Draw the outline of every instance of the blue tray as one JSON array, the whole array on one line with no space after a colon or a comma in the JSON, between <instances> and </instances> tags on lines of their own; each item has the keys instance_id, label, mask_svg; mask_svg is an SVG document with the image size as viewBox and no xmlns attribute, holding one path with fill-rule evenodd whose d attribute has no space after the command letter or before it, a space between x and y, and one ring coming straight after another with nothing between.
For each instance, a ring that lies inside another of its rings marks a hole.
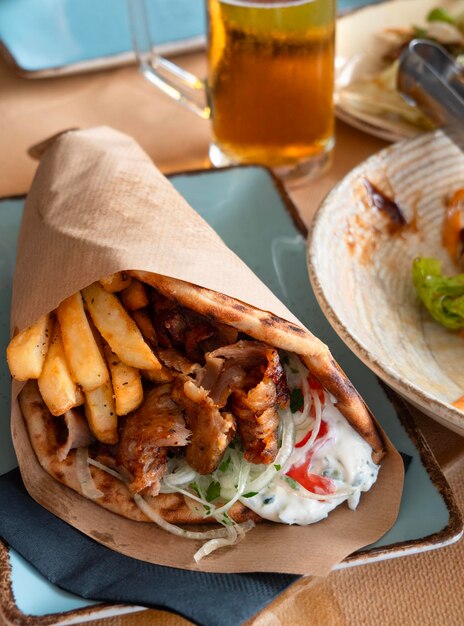
<instances>
[{"instance_id":1,"label":"blue tray","mask_svg":"<svg viewBox=\"0 0 464 626\"><path fill-rule=\"evenodd\" d=\"M347 558L339 567L346 567L437 548L457 540L462 535L462 521L446 482L430 451L414 426L402 402L386 393L374 374L353 355L332 329L322 313L311 290L306 270L304 229L284 191L268 171L262 168L245 166L220 170L208 170L171 176L174 186L213 227L229 245L315 334L330 346L334 355L360 392L397 448L411 458L406 474L403 497L398 520L390 531L376 543ZM0 543L0 572L11 568L7 583L12 586L0 595L0 613L15 610L18 624L42 624L41 616L54 614L57 620L67 619L66 623L81 623L84 616L100 617L132 611L134 607L101 605L76 597L57 588L40 575L17 554ZM17 236L24 199L0 200L0 351L3 355L9 339L9 307ZM3 407L0 416L0 475L17 466L9 431L10 395L10 377L3 358L0 362L0 395Z\"/></svg>"}]
</instances>

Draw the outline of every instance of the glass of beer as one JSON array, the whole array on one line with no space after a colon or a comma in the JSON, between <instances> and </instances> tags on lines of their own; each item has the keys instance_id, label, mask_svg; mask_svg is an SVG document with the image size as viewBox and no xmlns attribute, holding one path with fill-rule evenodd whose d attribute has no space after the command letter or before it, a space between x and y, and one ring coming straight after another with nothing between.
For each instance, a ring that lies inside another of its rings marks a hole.
<instances>
[{"instance_id":1,"label":"glass of beer","mask_svg":"<svg viewBox=\"0 0 464 626\"><path fill-rule=\"evenodd\" d=\"M208 21L208 78L203 81L158 56L151 42L143 0L130 0L134 43L143 74L152 82L183 104L205 118L211 118L212 140L210 146L210 160L216 167L239 163L261 164L272 168L289 180L319 176L329 165L334 145L334 125L333 92L334 70L335 0L206 0ZM198 98L203 91L205 100L203 105Z\"/></svg>"}]
</instances>

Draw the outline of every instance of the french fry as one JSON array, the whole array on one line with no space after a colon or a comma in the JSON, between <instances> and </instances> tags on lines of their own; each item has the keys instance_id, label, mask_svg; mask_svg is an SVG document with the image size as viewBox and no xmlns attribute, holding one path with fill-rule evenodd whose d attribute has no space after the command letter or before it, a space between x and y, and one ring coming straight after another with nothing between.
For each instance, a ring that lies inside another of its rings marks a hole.
<instances>
[{"instance_id":1,"label":"french fry","mask_svg":"<svg viewBox=\"0 0 464 626\"><path fill-rule=\"evenodd\" d=\"M140 405L143 399L143 391L140 374L137 369L123 363L107 344L104 348L106 359L110 370L111 378L115 400L116 411L117 415L125 415L134 410Z\"/></svg>"},{"instance_id":2,"label":"french fry","mask_svg":"<svg viewBox=\"0 0 464 626\"><path fill-rule=\"evenodd\" d=\"M145 285L136 279L133 279L129 286L120 292L119 296L124 307L129 311L134 311L146 307L149 303L149 299Z\"/></svg>"},{"instance_id":3,"label":"french fry","mask_svg":"<svg viewBox=\"0 0 464 626\"><path fill-rule=\"evenodd\" d=\"M82 292L89 312L95 325L103 337L122 362L139 369L161 369L161 364L144 339L136 324L123 307L116 296L107 291L96 281Z\"/></svg>"},{"instance_id":4,"label":"french fry","mask_svg":"<svg viewBox=\"0 0 464 626\"><path fill-rule=\"evenodd\" d=\"M35 323L28 327L12 338L7 348L7 358L8 364L11 374L16 380L23 381L30 379L37 379L40 375L42 371L45 359L49 346L52 328L52 322L50 314L41 317Z\"/></svg>"},{"instance_id":5,"label":"french fry","mask_svg":"<svg viewBox=\"0 0 464 626\"><path fill-rule=\"evenodd\" d=\"M129 286L132 281L132 277L124 272L117 272L115 273L103 278L99 281L106 291L112 293L121 291Z\"/></svg>"},{"instance_id":6,"label":"french fry","mask_svg":"<svg viewBox=\"0 0 464 626\"><path fill-rule=\"evenodd\" d=\"M85 392L85 413L89 427L96 438L102 443L113 444L118 441L117 418L116 410L113 397L113 390L110 381L90 392Z\"/></svg>"},{"instance_id":7,"label":"french fry","mask_svg":"<svg viewBox=\"0 0 464 626\"><path fill-rule=\"evenodd\" d=\"M80 387L76 385L76 402L75 406L79 406L84 404L85 400L85 396L84 393Z\"/></svg>"},{"instance_id":8,"label":"french fry","mask_svg":"<svg viewBox=\"0 0 464 626\"><path fill-rule=\"evenodd\" d=\"M84 392L89 392L101 386L109 381L109 372L103 357L95 340L84 309L81 294L78 292L65 300L59 305L57 312L65 354L73 380L81 386Z\"/></svg>"},{"instance_id":9,"label":"french fry","mask_svg":"<svg viewBox=\"0 0 464 626\"><path fill-rule=\"evenodd\" d=\"M161 383L168 382L172 381L174 377L168 369L163 365L161 369L153 370L140 370L141 375L147 380L152 382Z\"/></svg>"},{"instance_id":10,"label":"french fry","mask_svg":"<svg viewBox=\"0 0 464 626\"><path fill-rule=\"evenodd\" d=\"M158 342L157 339L156 332L147 310L145 308L132 311L132 317L136 323L146 341L152 345L156 346Z\"/></svg>"},{"instance_id":11,"label":"french fry","mask_svg":"<svg viewBox=\"0 0 464 626\"><path fill-rule=\"evenodd\" d=\"M60 328L56 321L49 347L42 370L41 374L38 379L38 385L41 395L52 415L56 416L61 415L78 404L77 386L73 380L67 363L62 342Z\"/></svg>"}]
</instances>

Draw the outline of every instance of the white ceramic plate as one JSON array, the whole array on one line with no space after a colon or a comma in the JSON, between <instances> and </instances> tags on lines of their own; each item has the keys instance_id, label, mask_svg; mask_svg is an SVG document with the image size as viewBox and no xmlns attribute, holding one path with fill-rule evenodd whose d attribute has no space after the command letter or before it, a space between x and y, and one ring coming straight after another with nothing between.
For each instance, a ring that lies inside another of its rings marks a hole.
<instances>
[{"instance_id":1,"label":"white ceramic plate","mask_svg":"<svg viewBox=\"0 0 464 626\"><path fill-rule=\"evenodd\" d=\"M411 279L412 260L419 255L442 259L445 274L457 273L441 243L441 228L444 216L446 196L464 186L464 154L439 130L392 146L373 156L350 172L332 191L320 207L314 221L308 251L310 276L316 296L325 314L336 331L355 354L389 385L431 417L459 434L464 435L464 414L450 404L464 394L464 340L435 322L419 303ZM395 229L386 213L373 208L363 185L363 179L367 179L396 201L402 211L407 223L404 227Z\"/></svg>"},{"instance_id":2,"label":"white ceramic plate","mask_svg":"<svg viewBox=\"0 0 464 626\"><path fill-rule=\"evenodd\" d=\"M354 110L344 101L343 90L356 80L372 74L382 68L381 58L385 48L378 38L378 34L387 28L409 28L414 25L420 26L424 24L426 16L432 8L442 6L454 14L464 13L464 0L385 0L380 3L364 7L339 18L337 25L335 95L336 113L338 118L357 128L387 141L395 141L416 136L421 132L413 125L389 118L385 115L370 115L358 110Z\"/></svg>"}]
</instances>

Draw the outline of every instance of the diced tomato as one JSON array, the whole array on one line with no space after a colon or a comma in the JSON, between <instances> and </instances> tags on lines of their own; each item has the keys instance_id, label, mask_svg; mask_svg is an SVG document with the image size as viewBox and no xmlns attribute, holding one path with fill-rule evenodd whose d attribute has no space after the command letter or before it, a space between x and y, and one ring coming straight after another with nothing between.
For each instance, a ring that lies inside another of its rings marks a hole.
<instances>
[{"instance_id":1,"label":"diced tomato","mask_svg":"<svg viewBox=\"0 0 464 626\"><path fill-rule=\"evenodd\" d=\"M316 438L316 440L320 439L326 435L328 431L328 427L326 422L325 421L321 421L320 429ZM311 436L312 430L310 430L303 438L300 442L296 443L295 446L296 448L300 448L304 446L309 440Z\"/></svg>"},{"instance_id":2,"label":"diced tomato","mask_svg":"<svg viewBox=\"0 0 464 626\"><path fill-rule=\"evenodd\" d=\"M310 373L308 377L308 382L309 386L312 391L317 393L320 403L323 408L325 401L325 397L324 390L322 386L318 380ZM316 413L315 406L314 402L312 402L310 410L310 415L314 418Z\"/></svg>"},{"instance_id":3,"label":"diced tomato","mask_svg":"<svg viewBox=\"0 0 464 626\"><path fill-rule=\"evenodd\" d=\"M309 450L303 463L299 465L293 465L286 474L288 476L296 481L308 491L321 495L333 493L337 490L331 479L314 474L309 473L310 466L315 448L325 444L322 441L328 433L328 427L327 422L321 421L320 427L315 442L319 441L321 443L315 445ZM313 430L310 430L301 441L295 444L295 448L301 448L307 443Z\"/></svg>"},{"instance_id":4,"label":"diced tomato","mask_svg":"<svg viewBox=\"0 0 464 626\"><path fill-rule=\"evenodd\" d=\"M286 475L293 479L305 488L306 490L316 494L323 495L334 493L336 490L334 483L331 479L315 474L308 473L308 469L311 459L307 459L304 463L298 466L292 466Z\"/></svg>"}]
</instances>

